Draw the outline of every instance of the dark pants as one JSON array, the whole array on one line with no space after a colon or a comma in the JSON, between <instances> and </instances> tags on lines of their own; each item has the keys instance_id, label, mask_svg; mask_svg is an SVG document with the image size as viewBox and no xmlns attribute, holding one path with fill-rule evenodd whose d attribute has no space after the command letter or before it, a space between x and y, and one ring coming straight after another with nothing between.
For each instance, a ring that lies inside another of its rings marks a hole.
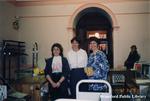
<instances>
[{"instance_id":1,"label":"dark pants","mask_svg":"<svg viewBox=\"0 0 150 101\"><path fill-rule=\"evenodd\" d=\"M78 69L73 69L71 70L70 79L70 86L71 94L71 98L76 99L76 85L78 81L85 79L87 79L87 77L85 73L84 72L84 68L76 68Z\"/></svg>"},{"instance_id":2,"label":"dark pants","mask_svg":"<svg viewBox=\"0 0 150 101\"><path fill-rule=\"evenodd\" d=\"M126 68L128 69L132 69L134 65L134 62L125 61L124 66L128 67Z\"/></svg>"},{"instance_id":3,"label":"dark pants","mask_svg":"<svg viewBox=\"0 0 150 101\"><path fill-rule=\"evenodd\" d=\"M68 96L68 83L66 78L61 84L59 88L54 88L50 85L52 84L49 84L49 90L51 101L53 101L59 98L67 98ZM58 82L62 75L61 73L55 73L51 75L51 77L54 82Z\"/></svg>"}]
</instances>

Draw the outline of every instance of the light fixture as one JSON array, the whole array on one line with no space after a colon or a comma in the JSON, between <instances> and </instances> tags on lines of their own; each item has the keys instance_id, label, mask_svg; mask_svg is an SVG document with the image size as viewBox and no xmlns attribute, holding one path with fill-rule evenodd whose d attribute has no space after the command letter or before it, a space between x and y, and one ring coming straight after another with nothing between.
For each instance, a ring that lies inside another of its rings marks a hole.
<instances>
[{"instance_id":1,"label":"light fixture","mask_svg":"<svg viewBox=\"0 0 150 101\"><path fill-rule=\"evenodd\" d=\"M94 36L97 38L100 38L99 33L97 31Z\"/></svg>"},{"instance_id":2,"label":"light fixture","mask_svg":"<svg viewBox=\"0 0 150 101\"><path fill-rule=\"evenodd\" d=\"M20 17L19 16L15 16L14 19L13 23L12 24L13 28L16 30L20 29L19 28L19 23Z\"/></svg>"}]
</instances>

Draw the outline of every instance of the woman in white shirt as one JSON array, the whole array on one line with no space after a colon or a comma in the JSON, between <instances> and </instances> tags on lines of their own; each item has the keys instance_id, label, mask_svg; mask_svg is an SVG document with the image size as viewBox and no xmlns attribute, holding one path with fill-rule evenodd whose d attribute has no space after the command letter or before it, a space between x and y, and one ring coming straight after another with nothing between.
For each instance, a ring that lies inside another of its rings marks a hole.
<instances>
[{"instance_id":1,"label":"woman in white shirt","mask_svg":"<svg viewBox=\"0 0 150 101\"><path fill-rule=\"evenodd\" d=\"M68 52L68 60L70 67L71 70L70 75L70 84L71 94L72 98L76 98L76 86L77 82L83 79L86 79L86 74L84 72L84 67L86 67L87 63L87 54L85 50L84 52L84 50L80 48L80 42L78 38L76 37L75 37L71 40L72 48L73 49Z\"/></svg>"}]
</instances>

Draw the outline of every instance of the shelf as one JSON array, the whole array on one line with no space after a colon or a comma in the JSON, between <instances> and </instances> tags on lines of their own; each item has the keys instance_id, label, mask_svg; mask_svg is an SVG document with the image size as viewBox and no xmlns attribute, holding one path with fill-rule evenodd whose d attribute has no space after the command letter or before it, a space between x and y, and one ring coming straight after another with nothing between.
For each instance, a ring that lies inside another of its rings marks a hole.
<instances>
[{"instance_id":1,"label":"shelf","mask_svg":"<svg viewBox=\"0 0 150 101\"><path fill-rule=\"evenodd\" d=\"M7 78L10 82L12 78L13 79L17 78L12 74L14 74L14 70L20 70L21 60L20 62L21 58L24 58L21 56L25 56L29 55L24 51L26 51L25 46L25 42L12 40L3 40L2 44L2 48L1 53L2 51L2 58L3 70L2 74L3 72L3 78Z\"/></svg>"}]
</instances>

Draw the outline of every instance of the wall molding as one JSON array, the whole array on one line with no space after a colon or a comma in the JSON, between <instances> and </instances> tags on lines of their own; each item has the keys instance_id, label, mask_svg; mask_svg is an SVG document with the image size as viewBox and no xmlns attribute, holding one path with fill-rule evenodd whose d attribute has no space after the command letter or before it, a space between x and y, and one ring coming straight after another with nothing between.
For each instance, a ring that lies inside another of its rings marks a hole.
<instances>
[{"instance_id":1,"label":"wall molding","mask_svg":"<svg viewBox=\"0 0 150 101\"><path fill-rule=\"evenodd\" d=\"M133 12L129 13L115 13L115 15L137 15L146 14L150 14L150 12L137 12L131 13Z\"/></svg>"},{"instance_id":2,"label":"wall molding","mask_svg":"<svg viewBox=\"0 0 150 101\"><path fill-rule=\"evenodd\" d=\"M68 4L78 4L91 2L102 3L107 3L122 2L139 2L150 1L148 0L8 0L6 1L18 7L29 6L36 6L49 5L53 5Z\"/></svg>"},{"instance_id":3,"label":"wall molding","mask_svg":"<svg viewBox=\"0 0 150 101\"><path fill-rule=\"evenodd\" d=\"M19 16L19 18L44 18L57 17L67 17L72 15L51 15L47 16L43 15L38 15L36 16L32 15L30 16Z\"/></svg>"}]
</instances>

